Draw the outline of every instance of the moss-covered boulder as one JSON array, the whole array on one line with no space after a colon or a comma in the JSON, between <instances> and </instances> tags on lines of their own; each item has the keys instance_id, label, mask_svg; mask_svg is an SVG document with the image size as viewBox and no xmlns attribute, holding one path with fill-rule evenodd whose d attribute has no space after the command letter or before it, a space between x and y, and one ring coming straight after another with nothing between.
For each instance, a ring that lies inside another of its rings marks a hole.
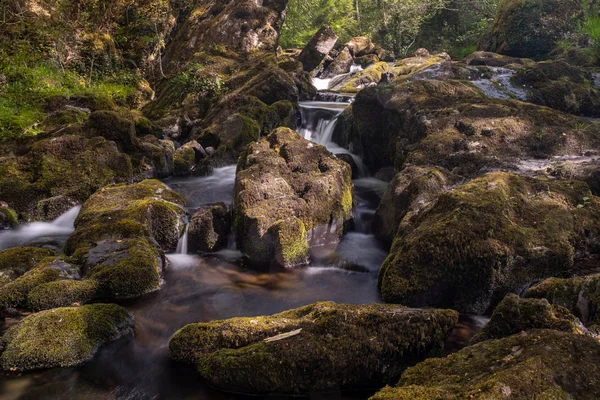
<instances>
[{"instance_id":1,"label":"moss-covered boulder","mask_svg":"<svg viewBox=\"0 0 600 400\"><path fill-rule=\"evenodd\" d=\"M83 305L89 303L98 296L99 282L92 279L75 280L71 279L64 279L41 284L30 291L28 295L28 305L30 309L37 311L63 307Z\"/></svg>"},{"instance_id":2,"label":"moss-covered boulder","mask_svg":"<svg viewBox=\"0 0 600 400\"><path fill-rule=\"evenodd\" d=\"M385 62L379 62L369 66L369 67L364 70L350 76L343 76L331 82L330 86L331 90L338 91L344 93L358 93L361 89L378 84L381 80L384 74L392 70L392 68Z\"/></svg>"},{"instance_id":3,"label":"moss-covered boulder","mask_svg":"<svg viewBox=\"0 0 600 400\"><path fill-rule=\"evenodd\" d=\"M570 278L548 278L534 285L527 290L524 295L527 298L547 299L552 305L564 307L576 316L593 332L600 333L600 315L597 314L600 307L600 275L596 275L582 276Z\"/></svg>"},{"instance_id":4,"label":"moss-covered boulder","mask_svg":"<svg viewBox=\"0 0 600 400\"><path fill-rule=\"evenodd\" d=\"M126 299L138 297L160 288L162 271L165 264L164 251L175 250L184 225L182 218L185 212L183 208L183 199L160 182L155 180L147 180L140 183L131 185L114 185L106 187L99 191L84 204L75 224L76 229L66 243L65 252L82 265L85 278L94 280L98 282L97 296L107 299Z\"/></svg>"},{"instance_id":5,"label":"moss-covered boulder","mask_svg":"<svg viewBox=\"0 0 600 400\"><path fill-rule=\"evenodd\" d=\"M600 117L600 90L594 86L593 78L591 74L581 68L567 64L565 61L547 61L535 64L519 70L512 80L526 87L528 92L528 100L536 104L544 105L552 108L573 114L589 117Z\"/></svg>"},{"instance_id":6,"label":"moss-covered boulder","mask_svg":"<svg viewBox=\"0 0 600 400\"><path fill-rule=\"evenodd\" d=\"M337 56L327 67L320 75L320 78L324 79L331 78L338 75L349 73L353 64L354 64L354 60L348 48L349 47L344 47Z\"/></svg>"},{"instance_id":7,"label":"moss-covered boulder","mask_svg":"<svg viewBox=\"0 0 600 400\"><path fill-rule=\"evenodd\" d=\"M279 128L258 142L251 144L239 159L234 198L234 222L238 246L253 263L265 265L274 260L281 260L282 247L289 247L289 254L294 254L293 260L306 259L306 254L300 257L300 252L290 248L308 250L308 244L316 246L338 242L344 230L344 225L352 216L352 186L350 166L329 153L325 147L313 143L303 138L296 132L286 128ZM274 228L279 222L296 216L303 227L294 219L294 235L288 235L278 228ZM307 232L303 236L298 232Z\"/></svg>"},{"instance_id":8,"label":"moss-covered boulder","mask_svg":"<svg viewBox=\"0 0 600 400\"><path fill-rule=\"evenodd\" d=\"M186 176L193 172L197 162L201 159L206 157L207 155L202 146L197 141L193 140L193 141L188 142L176 149L173 159L174 169L174 175L179 176Z\"/></svg>"},{"instance_id":9,"label":"moss-covered boulder","mask_svg":"<svg viewBox=\"0 0 600 400\"><path fill-rule=\"evenodd\" d=\"M0 315L17 314L19 310L31 310L32 307L29 301L30 294L37 288L42 285L62 279L67 280L81 279L81 272L79 267L63 260L62 258L48 257L42 260L22 275L0 287ZM55 296L60 297L62 293L50 293L50 296Z\"/></svg>"},{"instance_id":10,"label":"moss-covered boulder","mask_svg":"<svg viewBox=\"0 0 600 400\"><path fill-rule=\"evenodd\" d=\"M436 166L445 168L459 175L476 176L487 168L520 169L522 160L549 158L555 156L580 156L587 150L600 148L600 140L596 134L599 124L545 107L513 100L489 98L479 89L466 80L424 79L414 79L410 76L400 77L389 85L381 85L360 91L350 109L338 123L334 137L339 145L349 148L362 157L366 165L374 171L384 167L394 166L401 170L406 165Z\"/></svg>"},{"instance_id":11,"label":"moss-covered boulder","mask_svg":"<svg viewBox=\"0 0 600 400\"><path fill-rule=\"evenodd\" d=\"M549 329L571 333L581 334L585 329L580 321L565 308L560 306L553 306L545 299L534 299L532 298L524 299L514 294L508 294L499 304L495 309L490 320L481 333L477 334L472 340L472 344L487 340L504 338L520 332L535 329Z\"/></svg>"},{"instance_id":12,"label":"moss-covered boulder","mask_svg":"<svg viewBox=\"0 0 600 400\"><path fill-rule=\"evenodd\" d=\"M410 219L434 199L452 183L447 172L434 167L407 167L395 176L388 186L376 211L373 223L373 230L376 237L387 246L391 246L393 240L401 222L405 218Z\"/></svg>"},{"instance_id":13,"label":"moss-covered boulder","mask_svg":"<svg viewBox=\"0 0 600 400\"><path fill-rule=\"evenodd\" d=\"M98 304L69 308L61 308L40 312L29 316L10 328L0 340L1 345L0 366L4 371L25 371L57 367L70 367L80 365L90 360L101 346L109 342L124 336L133 334L133 315L122 307L111 304Z\"/></svg>"},{"instance_id":14,"label":"moss-covered boulder","mask_svg":"<svg viewBox=\"0 0 600 400\"><path fill-rule=\"evenodd\" d=\"M538 58L545 58L552 52L560 40L570 33L577 32L583 12L582 3L577 0L502 0L499 5L496 17L494 22L479 43L479 50L483 50L515 57Z\"/></svg>"},{"instance_id":15,"label":"moss-covered boulder","mask_svg":"<svg viewBox=\"0 0 600 400\"><path fill-rule=\"evenodd\" d=\"M231 218L231 212L228 206L222 202L217 204L202 206L193 215L190 220L188 228L188 247L191 252L212 252L217 251L223 248L227 245L232 223Z\"/></svg>"},{"instance_id":16,"label":"moss-covered boulder","mask_svg":"<svg viewBox=\"0 0 600 400\"><path fill-rule=\"evenodd\" d=\"M575 399L590 400L595 399L600 388L600 383L596 377L600 370L598 363L600 355L600 346L595 339L587 336L550 330L535 330L529 333L514 335L504 339L487 341L464 349L445 358L432 358L406 370L396 387L386 387L371 398L373 400L414 400L503 399L511 398L520 399Z\"/></svg>"},{"instance_id":17,"label":"moss-covered boulder","mask_svg":"<svg viewBox=\"0 0 600 400\"><path fill-rule=\"evenodd\" d=\"M420 310L391 305L348 305L329 303L318 303L267 317L240 318L187 325L175 334L169 344L171 355L175 360L194 364L202 378L212 385L230 391L257 394L284 394L295 395L336 390L368 388L379 386L397 378L406 367L423 358L432 350L441 348L446 337L457 321L458 314L450 310Z\"/></svg>"},{"instance_id":18,"label":"moss-covered boulder","mask_svg":"<svg viewBox=\"0 0 600 400\"><path fill-rule=\"evenodd\" d=\"M4 250L0 252L0 286L12 281L30 270L42 260L55 254L53 250L34 247L17 247Z\"/></svg>"},{"instance_id":19,"label":"moss-covered boulder","mask_svg":"<svg viewBox=\"0 0 600 400\"><path fill-rule=\"evenodd\" d=\"M94 192L105 185L117 182L130 181L133 177L133 166L129 156L119 151L115 143L100 137L86 138L78 132L61 136L36 139L24 141L17 146L17 153L10 144L5 147L6 155L0 149L0 191L2 198L18 213L26 219L43 214L44 205L39 205L41 201L62 196L73 201L83 202Z\"/></svg>"},{"instance_id":20,"label":"moss-covered boulder","mask_svg":"<svg viewBox=\"0 0 600 400\"><path fill-rule=\"evenodd\" d=\"M490 173L444 193L429 207L407 224L402 224L396 236L390 255L382 266L379 275L379 284L383 298L387 301L410 305L451 307L464 312L479 314L483 312L509 292L521 289L535 280L566 273L573 267L595 259L598 249L596 244L600 233L598 198L592 196L584 182L539 180L505 173Z\"/></svg>"}]
</instances>

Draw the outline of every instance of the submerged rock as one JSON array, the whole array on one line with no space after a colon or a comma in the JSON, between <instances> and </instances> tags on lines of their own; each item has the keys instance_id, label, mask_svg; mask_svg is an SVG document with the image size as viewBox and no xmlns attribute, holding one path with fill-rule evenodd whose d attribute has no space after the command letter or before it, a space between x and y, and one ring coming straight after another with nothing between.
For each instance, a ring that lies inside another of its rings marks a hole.
<instances>
[{"instance_id":1,"label":"submerged rock","mask_svg":"<svg viewBox=\"0 0 600 400\"><path fill-rule=\"evenodd\" d=\"M25 371L57 367L71 367L83 364L92 358L100 346L124 336L133 334L133 315L124 308L113 304L96 304L87 306L68 308L62 308L40 312L29 316L10 328L0 340L1 345L0 364L3 371Z\"/></svg>"},{"instance_id":2,"label":"submerged rock","mask_svg":"<svg viewBox=\"0 0 600 400\"><path fill-rule=\"evenodd\" d=\"M306 260L308 245L337 244L344 230L344 224L352 217L352 187L350 166L327 151L325 147L313 143L303 138L296 132L286 128L279 128L258 142L251 144L239 160L234 199L234 223L239 247L251 262L261 265L269 264L273 260L284 260L283 267L297 264L294 260ZM295 216L293 234L288 236L281 229L280 223Z\"/></svg>"},{"instance_id":3,"label":"submerged rock","mask_svg":"<svg viewBox=\"0 0 600 400\"><path fill-rule=\"evenodd\" d=\"M256 394L285 394L294 395L335 390L369 388L379 386L398 377L406 367L423 358L432 350L441 348L447 335L458 320L458 314L450 310L420 310L391 305L348 305L329 303L318 303L267 317L240 318L187 325L175 334L169 344L172 357L178 361L195 364L202 378L212 385L229 391Z\"/></svg>"},{"instance_id":4,"label":"submerged rock","mask_svg":"<svg viewBox=\"0 0 600 400\"><path fill-rule=\"evenodd\" d=\"M498 339L510 336L514 334L533 329L549 329L571 333L581 334L586 330L580 321L565 308L560 306L553 306L545 299L523 299L514 294L508 294L495 309L490 320L481 333L477 335L472 339L472 343L476 343L492 339Z\"/></svg>"},{"instance_id":5,"label":"submerged rock","mask_svg":"<svg viewBox=\"0 0 600 400\"><path fill-rule=\"evenodd\" d=\"M445 358L432 358L406 370L396 387L386 387L371 398L371 400L418 400L501 399L530 399L534 398L594 400L600 391L600 381L596 378L600 372L600 346L596 340L587 336L550 330L535 330L529 333L514 335L504 339L487 341L464 349Z\"/></svg>"},{"instance_id":6,"label":"submerged rock","mask_svg":"<svg viewBox=\"0 0 600 400\"><path fill-rule=\"evenodd\" d=\"M299 55L298 59L303 65L305 71L309 72L315 70L321 63L334 47L337 42L338 37L332 29L328 26L323 26L312 38Z\"/></svg>"},{"instance_id":7,"label":"submerged rock","mask_svg":"<svg viewBox=\"0 0 600 400\"><path fill-rule=\"evenodd\" d=\"M379 280L382 296L386 301L417 306L451 307L466 313L481 314L510 291L517 291L535 280L566 273L576 265L595 259L598 249L596 244L600 236L599 199L592 196L587 185L578 181L556 181L540 180L504 173L489 173L445 193L407 224L402 224L397 234L390 254L380 270Z\"/></svg>"},{"instance_id":8,"label":"submerged rock","mask_svg":"<svg viewBox=\"0 0 600 400\"><path fill-rule=\"evenodd\" d=\"M227 245L228 237L231 230L231 212L228 206L222 202L217 204L202 206L193 215L190 220L188 228L188 244L190 252L212 252L217 251L223 248Z\"/></svg>"}]
</instances>

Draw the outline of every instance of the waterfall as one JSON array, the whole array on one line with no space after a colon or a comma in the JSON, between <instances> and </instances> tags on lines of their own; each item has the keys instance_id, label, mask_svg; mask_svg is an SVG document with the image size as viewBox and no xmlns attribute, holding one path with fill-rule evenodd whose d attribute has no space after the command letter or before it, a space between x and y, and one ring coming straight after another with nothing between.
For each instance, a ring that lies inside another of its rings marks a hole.
<instances>
[{"instance_id":1,"label":"waterfall","mask_svg":"<svg viewBox=\"0 0 600 400\"><path fill-rule=\"evenodd\" d=\"M176 254L188 255L188 237L189 223L189 219L187 215L184 215L182 219L185 225L183 234L179 240L176 251Z\"/></svg>"}]
</instances>

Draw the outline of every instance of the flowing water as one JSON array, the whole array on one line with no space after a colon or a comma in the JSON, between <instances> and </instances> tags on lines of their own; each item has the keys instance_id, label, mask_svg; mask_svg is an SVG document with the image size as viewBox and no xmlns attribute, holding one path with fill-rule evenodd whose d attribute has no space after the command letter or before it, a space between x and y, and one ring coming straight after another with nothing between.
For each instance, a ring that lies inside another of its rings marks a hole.
<instances>
[{"instance_id":1,"label":"flowing water","mask_svg":"<svg viewBox=\"0 0 600 400\"><path fill-rule=\"evenodd\" d=\"M376 207L387 185L383 182L371 177L359 158L355 156L360 167L359 179L355 180L355 221L353 231L347 233L337 247L312 249L312 263L308 267L281 271L255 271L246 266L241 255L235 248L235 238L230 238L228 249L212 254L202 256L187 254L187 234L182 237L176 254L168 255L169 265L164 274L164 285L161 290L140 300L123 304L135 314L135 339L122 339L101 349L93 360L81 367L56 369L0 378L0 399L119 399L135 400L150 399L231 399L244 397L215 391L200 382L193 367L172 362L169 357L168 344L170 337L185 324L242 316L268 315L319 301L333 301L343 303L371 303L381 301L377 289L377 271L387 255L371 233L371 224ZM188 210L191 214L201 205L217 202L232 203L235 175L235 165L215 170L211 176L170 179L165 182L185 198ZM302 103L303 125L300 130L304 136L338 153L351 154L330 140L339 115L348 104L320 103ZM3 234L0 244L9 247L36 241L41 235L30 235L25 232L60 232L61 237L70 234L78 209L74 209L67 215L49 224L39 225L33 224ZM460 348L480 328L478 323L464 318L449 342ZM366 398L368 394L339 393L316 398ZM12 322L7 320L3 330Z\"/></svg>"},{"instance_id":2,"label":"flowing water","mask_svg":"<svg viewBox=\"0 0 600 400\"><path fill-rule=\"evenodd\" d=\"M526 100L528 96L526 90L512 83L511 79L515 72L516 71L510 69L497 67L490 67L489 69L492 74L491 78L483 78L470 82L479 88L490 98L507 99L517 99L522 101Z\"/></svg>"}]
</instances>

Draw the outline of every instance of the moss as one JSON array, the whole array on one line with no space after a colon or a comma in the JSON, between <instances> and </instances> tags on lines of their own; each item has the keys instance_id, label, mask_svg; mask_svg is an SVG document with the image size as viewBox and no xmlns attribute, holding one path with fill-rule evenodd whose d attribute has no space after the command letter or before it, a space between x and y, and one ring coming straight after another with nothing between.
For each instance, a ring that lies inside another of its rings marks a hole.
<instances>
[{"instance_id":1,"label":"moss","mask_svg":"<svg viewBox=\"0 0 600 400\"><path fill-rule=\"evenodd\" d=\"M113 257L109 256L107 260L89 267L86 277L98 282L98 297L106 299L128 299L140 297L157 290L161 285L162 259L162 253L145 239L130 239L119 244L119 249L116 253L121 255Z\"/></svg>"},{"instance_id":2,"label":"moss","mask_svg":"<svg viewBox=\"0 0 600 400\"><path fill-rule=\"evenodd\" d=\"M514 294L508 294L495 309L489 322L480 333L473 338L472 343L476 343L487 340L507 337L513 334L532 329L551 329L565 332L581 334L583 327L574 315L570 314L568 310L559 306L553 306L545 299L522 299Z\"/></svg>"},{"instance_id":3,"label":"moss","mask_svg":"<svg viewBox=\"0 0 600 400\"><path fill-rule=\"evenodd\" d=\"M14 280L0 287L0 310L3 312L13 309L26 307L29 293L37 287L43 284L60 279L60 274L57 270L40 267L38 267L31 270Z\"/></svg>"},{"instance_id":4,"label":"moss","mask_svg":"<svg viewBox=\"0 0 600 400\"><path fill-rule=\"evenodd\" d=\"M591 195L586 184L579 182L537 180L504 173L490 173L442 194L432 206L404 226L397 234L390 255L384 263L379 273L381 294L385 300L411 305L451 306L465 312L482 313L507 293L516 290L535 280L567 272L573 265L575 256L585 258L588 251L594 252L592 243L600 232L596 206L579 208L580 199Z\"/></svg>"},{"instance_id":5,"label":"moss","mask_svg":"<svg viewBox=\"0 0 600 400\"><path fill-rule=\"evenodd\" d=\"M421 395L417 399L445 400L470 398L477 399L505 398L508 396L516 398L563 399L575 398L585 400L593 400L600 389L598 381L594 378L599 371L598 362L600 355L600 347L594 339L586 336L549 330L535 330L527 334L514 335L504 339L487 341L464 349L445 358L432 358L406 370L396 388L387 388L371 398L372 400L385 399L408 399L410 395Z\"/></svg>"},{"instance_id":6,"label":"moss","mask_svg":"<svg viewBox=\"0 0 600 400\"><path fill-rule=\"evenodd\" d=\"M227 244L228 238L231 231L231 212L228 206L223 203L212 204L214 205L201 206L193 215L190 220L188 227L188 242L189 250L193 252L214 252L224 248Z\"/></svg>"},{"instance_id":7,"label":"moss","mask_svg":"<svg viewBox=\"0 0 600 400\"><path fill-rule=\"evenodd\" d=\"M0 251L0 286L9 282L24 274L33 268L34 266L47 257L51 257L55 254L53 250L34 247L18 247Z\"/></svg>"},{"instance_id":8,"label":"moss","mask_svg":"<svg viewBox=\"0 0 600 400\"><path fill-rule=\"evenodd\" d=\"M277 221L270 227L270 233L273 238L275 245L275 262L279 265L285 267L292 267L308 263L309 245L307 238L307 232L303 222L297 218L294 217L283 220Z\"/></svg>"},{"instance_id":9,"label":"moss","mask_svg":"<svg viewBox=\"0 0 600 400\"><path fill-rule=\"evenodd\" d=\"M362 71L359 72L355 75L338 90L343 93L358 93L363 88L371 84L376 84L380 82L383 74L390 70L390 66L385 62L379 62Z\"/></svg>"},{"instance_id":10,"label":"moss","mask_svg":"<svg viewBox=\"0 0 600 400\"><path fill-rule=\"evenodd\" d=\"M9 208L0 207L0 230L7 229L13 229L18 224L18 219L17 215L15 211Z\"/></svg>"},{"instance_id":11,"label":"moss","mask_svg":"<svg viewBox=\"0 0 600 400\"><path fill-rule=\"evenodd\" d=\"M31 291L28 296L28 303L30 308L35 311L45 310L55 308L86 304L95 298L98 288L98 282L90 279L83 280L60 280L47 283L38 286Z\"/></svg>"},{"instance_id":12,"label":"moss","mask_svg":"<svg viewBox=\"0 0 600 400\"><path fill-rule=\"evenodd\" d=\"M60 367L70 367L82 364L91 359L100 346L124 336L132 333L133 323L133 316L125 309L119 306L111 304L97 304L80 307L62 308L40 312L27 317L9 329L1 339L3 351L0 357L0 365L4 371L25 371L45 368Z\"/></svg>"},{"instance_id":13,"label":"moss","mask_svg":"<svg viewBox=\"0 0 600 400\"><path fill-rule=\"evenodd\" d=\"M337 305L333 303L318 303L268 317L235 318L229 320L187 325L174 335L169 344L172 357L176 360L195 364L200 375L211 384L230 391L258 394L305 394L315 391L354 389L370 387L394 380L405 367L426 356L427 352L442 345L445 337L457 321L457 313L449 310L413 310L391 305ZM280 340L264 341L279 334L292 332L299 329L299 333Z\"/></svg>"}]
</instances>

